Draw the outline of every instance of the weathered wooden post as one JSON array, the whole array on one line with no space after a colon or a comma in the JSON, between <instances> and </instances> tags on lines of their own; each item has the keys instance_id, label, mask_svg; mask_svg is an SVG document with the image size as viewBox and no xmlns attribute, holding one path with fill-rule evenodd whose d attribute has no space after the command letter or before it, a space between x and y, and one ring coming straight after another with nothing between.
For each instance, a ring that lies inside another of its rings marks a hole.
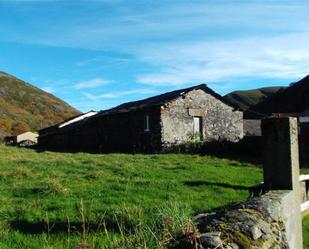
<instances>
[{"instance_id":1,"label":"weathered wooden post","mask_svg":"<svg viewBox=\"0 0 309 249\"><path fill-rule=\"evenodd\" d=\"M286 232L288 243L291 249L299 249L303 248L302 231L301 200L301 195L299 177L299 163L298 140L298 127L296 118L273 118L262 120L262 132L264 143L264 162L263 166L264 172L264 185L267 190L290 190L290 193L288 194L287 203L283 203L283 211L288 222L286 224Z\"/></svg>"}]
</instances>

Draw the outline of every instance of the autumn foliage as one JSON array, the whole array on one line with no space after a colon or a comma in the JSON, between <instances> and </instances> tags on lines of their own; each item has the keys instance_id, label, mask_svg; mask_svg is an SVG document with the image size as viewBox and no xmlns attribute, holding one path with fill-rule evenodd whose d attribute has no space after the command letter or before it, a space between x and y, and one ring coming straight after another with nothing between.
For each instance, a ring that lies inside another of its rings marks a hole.
<instances>
[{"instance_id":1,"label":"autumn foliage","mask_svg":"<svg viewBox=\"0 0 309 249\"><path fill-rule=\"evenodd\" d=\"M0 72L0 139L8 135L15 135L27 131L34 131L53 125L73 116L77 115L80 112L73 108L63 101L54 96L35 87L6 73Z\"/></svg>"}]
</instances>

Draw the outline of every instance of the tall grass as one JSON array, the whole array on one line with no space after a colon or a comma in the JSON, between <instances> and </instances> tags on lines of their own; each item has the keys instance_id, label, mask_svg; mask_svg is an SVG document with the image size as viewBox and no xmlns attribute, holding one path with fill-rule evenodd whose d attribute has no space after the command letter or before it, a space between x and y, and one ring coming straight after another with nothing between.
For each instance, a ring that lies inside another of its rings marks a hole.
<instances>
[{"instance_id":1,"label":"tall grass","mask_svg":"<svg viewBox=\"0 0 309 249\"><path fill-rule=\"evenodd\" d=\"M309 215L308 215L304 217L303 222L303 233L304 245L304 249L309 249Z\"/></svg>"},{"instance_id":2,"label":"tall grass","mask_svg":"<svg viewBox=\"0 0 309 249\"><path fill-rule=\"evenodd\" d=\"M102 248L106 249L117 248L140 248L147 249L158 248L162 249L175 243L174 238L186 234L192 234L192 241L194 241L196 229L190 218L197 213L206 212L245 200L248 195L247 188L261 181L262 177L261 169L251 164L208 156L178 154L148 155L111 154L101 155L78 153L74 154L46 152L38 153L32 150L12 148L0 146L0 224L0 248L25 248L29 249L46 248L61 249Z\"/></svg>"}]
</instances>

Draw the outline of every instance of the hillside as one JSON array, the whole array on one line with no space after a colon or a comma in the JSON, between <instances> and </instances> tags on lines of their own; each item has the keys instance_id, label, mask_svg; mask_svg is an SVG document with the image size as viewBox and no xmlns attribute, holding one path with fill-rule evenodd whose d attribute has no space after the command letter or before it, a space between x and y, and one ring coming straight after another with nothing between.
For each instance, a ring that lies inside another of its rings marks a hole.
<instances>
[{"instance_id":1,"label":"hillside","mask_svg":"<svg viewBox=\"0 0 309 249\"><path fill-rule=\"evenodd\" d=\"M290 86L254 106L249 109L245 113L245 117L250 118L258 118L262 116L254 113L260 113L264 115L269 115L273 113L298 113L302 112L307 109L309 109L309 76L306 77L295 83L290 84Z\"/></svg>"},{"instance_id":2,"label":"hillside","mask_svg":"<svg viewBox=\"0 0 309 249\"><path fill-rule=\"evenodd\" d=\"M225 99L237 106L242 110L246 110L255 105L263 101L267 98L272 96L282 90L286 88L284 87L263 87L265 88L254 89L250 90L236 91L230 93L224 96Z\"/></svg>"},{"instance_id":3,"label":"hillside","mask_svg":"<svg viewBox=\"0 0 309 249\"><path fill-rule=\"evenodd\" d=\"M4 72L0 72L0 138L6 135L13 135L28 130L36 130L55 124L79 113L80 112L73 108L63 101L50 94L39 89L15 77Z\"/></svg>"}]
</instances>

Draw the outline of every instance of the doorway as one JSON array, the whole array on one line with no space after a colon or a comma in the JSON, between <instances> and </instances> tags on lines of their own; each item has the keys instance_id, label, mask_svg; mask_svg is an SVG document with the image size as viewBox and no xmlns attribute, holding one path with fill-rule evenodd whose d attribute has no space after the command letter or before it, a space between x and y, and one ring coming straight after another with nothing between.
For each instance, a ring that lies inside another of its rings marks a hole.
<instances>
[{"instance_id":1,"label":"doorway","mask_svg":"<svg viewBox=\"0 0 309 249\"><path fill-rule=\"evenodd\" d=\"M203 127L202 121L202 117L193 117L193 135L194 141L202 141L203 139L203 131L202 127Z\"/></svg>"}]
</instances>

